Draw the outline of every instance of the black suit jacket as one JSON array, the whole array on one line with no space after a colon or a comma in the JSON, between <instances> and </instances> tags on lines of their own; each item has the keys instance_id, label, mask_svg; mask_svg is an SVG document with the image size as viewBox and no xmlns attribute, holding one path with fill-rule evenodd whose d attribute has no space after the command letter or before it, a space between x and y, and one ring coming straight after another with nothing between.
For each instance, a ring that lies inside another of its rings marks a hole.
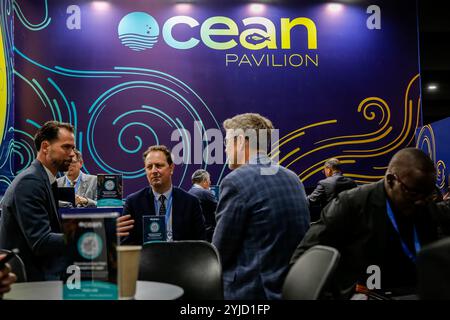
<instances>
[{"instance_id":1,"label":"black suit jacket","mask_svg":"<svg viewBox=\"0 0 450 320\"><path fill-rule=\"evenodd\" d=\"M398 255L404 255L398 239L391 241L389 236L392 232L392 226L387 216L386 205L386 198L383 181L381 181L342 192L322 211L320 220L312 224L302 241L295 251L291 260L291 266L307 249L319 244L334 247L341 253L341 259L335 275L335 288L341 292L349 291L358 280L364 284L368 276L366 272L367 266L376 265L381 268L381 281L383 281L383 270L391 267L385 256L387 249L391 250L392 246L397 246L399 250ZM439 222L436 205L432 203L414 218L420 244L425 245L438 239Z\"/></svg>"},{"instance_id":2,"label":"black suit jacket","mask_svg":"<svg viewBox=\"0 0 450 320\"><path fill-rule=\"evenodd\" d=\"M317 186L315 189L308 197L310 204L319 206L320 208L324 208L327 204L341 192L345 190L351 189L357 187L357 185L353 179L344 176L340 173L336 173L333 175L324 179L319 181Z\"/></svg>"},{"instance_id":3,"label":"black suit jacket","mask_svg":"<svg viewBox=\"0 0 450 320\"><path fill-rule=\"evenodd\" d=\"M216 224L216 220L215 216L217 205L217 201L211 191L202 188L196 187L192 187L188 193L194 195L199 199L205 221L206 235L208 241L211 242L214 231Z\"/></svg>"},{"instance_id":4,"label":"black suit jacket","mask_svg":"<svg viewBox=\"0 0 450 320\"><path fill-rule=\"evenodd\" d=\"M57 210L47 173L42 165L38 160L34 160L31 165L17 176L7 190L2 201L2 216L0 220L0 248L11 249L17 247L20 251L20 256L25 263L28 281L60 280L60 274L65 267L62 255L65 248L63 237L58 219Z\"/></svg>"},{"instance_id":5,"label":"black suit jacket","mask_svg":"<svg viewBox=\"0 0 450 320\"><path fill-rule=\"evenodd\" d=\"M172 200L172 224L173 240L205 240L205 230L204 221L199 201L197 198L178 188L173 187ZM121 241L124 244L142 245L143 241L142 218L143 215L155 215L154 200L154 196L151 188L147 187L128 196L124 204L123 215L130 214L134 222L134 228L130 231L130 235Z\"/></svg>"}]
</instances>

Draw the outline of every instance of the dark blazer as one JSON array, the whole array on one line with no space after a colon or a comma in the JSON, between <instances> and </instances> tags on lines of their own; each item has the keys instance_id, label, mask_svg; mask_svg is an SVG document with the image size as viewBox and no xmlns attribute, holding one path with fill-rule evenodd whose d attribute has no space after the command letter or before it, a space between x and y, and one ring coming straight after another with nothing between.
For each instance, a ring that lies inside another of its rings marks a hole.
<instances>
[{"instance_id":1,"label":"dark blazer","mask_svg":"<svg viewBox=\"0 0 450 320\"><path fill-rule=\"evenodd\" d=\"M323 208L334 198L341 192L345 190L351 189L357 187L356 182L352 179L348 177L343 176L342 173L336 173L329 177L319 181L314 191L309 195L308 194L308 199L311 205L317 205L321 208Z\"/></svg>"},{"instance_id":2,"label":"dark blazer","mask_svg":"<svg viewBox=\"0 0 450 320\"><path fill-rule=\"evenodd\" d=\"M205 221L206 235L208 241L211 242L214 231L216 224L216 219L215 214L217 206L217 201L211 191L204 189L200 187L195 187L193 186L188 193L195 196L199 199Z\"/></svg>"},{"instance_id":3,"label":"dark blazer","mask_svg":"<svg viewBox=\"0 0 450 320\"><path fill-rule=\"evenodd\" d=\"M223 179L220 188L220 196L217 211L217 224L213 237L213 243L218 249L221 259L223 270L224 299L280 299L282 286L285 277L288 270L289 259L309 226L309 213L307 200L303 184L295 173L285 168L271 163L269 158L261 154L258 158L259 163L244 165L234 170Z\"/></svg>"},{"instance_id":4,"label":"dark blazer","mask_svg":"<svg viewBox=\"0 0 450 320\"><path fill-rule=\"evenodd\" d=\"M381 270L381 280L383 289L383 274L396 267L386 260L385 253L395 247L399 252L393 256L407 259L401 248L398 236L394 233L392 225L387 215L386 204L386 197L383 180L342 192L322 211L320 220L312 224L301 243L297 248L291 260L291 265L308 249L316 245L326 245L336 248L341 254L341 260L336 272L335 286L341 293L349 291L357 281L361 281L365 286L365 281L368 277L366 271L368 266L373 265L379 266ZM436 205L432 203L414 218L420 244L425 245L438 239L439 224ZM394 234L393 239L389 236Z\"/></svg>"},{"instance_id":5,"label":"dark blazer","mask_svg":"<svg viewBox=\"0 0 450 320\"><path fill-rule=\"evenodd\" d=\"M172 224L173 240L205 240L205 230L204 221L199 201L197 198L178 188L173 187L172 199ZM121 241L124 244L142 245L143 241L142 220L142 215L155 215L154 201L154 197L151 187L146 187L135 193L128 196L125 202L123 210L123 215L130 214L134 221L134 228L130 231L130 235Z\"/></svg>"},{"instance_id":6,"label":"dark blazer","mask_svg":"<svg viewBox=\"0 0 450 320\"><path fill-rule=\"evenodd\" d=\"M20 251L20 255L25 265L28 281L60 280L60 274L65 268L62 257L65 247L54 199L47 173L42 165L38 160L34 160L30 166L19 174L8 188L2 201L2 216L0 220L0 248L11 249L17 247Z\"/></svg>"}]
</instances>

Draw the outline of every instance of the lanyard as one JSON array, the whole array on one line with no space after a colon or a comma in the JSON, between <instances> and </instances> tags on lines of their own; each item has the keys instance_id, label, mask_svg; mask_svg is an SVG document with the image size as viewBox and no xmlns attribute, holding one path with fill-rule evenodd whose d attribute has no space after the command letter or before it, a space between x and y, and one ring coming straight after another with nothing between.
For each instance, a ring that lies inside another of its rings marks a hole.
<instances>
[{"instance_id":1,"label":"lanyard","mask_svg":"<svg viewBox=\"0 0 450 320\"><path fill-rule=\"evenodd\" d=\"M171 217L171 213L172 201L173 194L172 192L170 196L167 200L167 205L166 209L165 220L166 228L169 229L169 221ZM159 200L154 197L155 212L159 212L159 208L161 205Z\"/></svg>"},{"instance_id":2,"label":"lanyard","mask_svg":"<svg viewBox=\"0 0 450 320\"><path fill-rule=\"evenodd\" d=\"M80 185L81 179L81 171L79 175L79 176L76 181L75 185L72 187L74 187L74 191L76 195L77 193L77 191ZM65 184L69 187L71 186L70 183L70 179L66 176L67 183Z\"/></svg>"},{"instance_id":3,"label":"lanyard","mask_svg":"<svg viewBox=\"0 0 450 320\"><path fill-rule=\"evenodd\" d=\"M419 251L420 251L421 247L420 243L419 242L417 232L415 227L415 225L413 229L414 235L414 240L415 254L412 253L409 249L406 244L403 240L400 234L394 215L391 207L388 201L386 199L387 213L389 218L396 232L398 233L402 247L403 250L406 255L410 258L413 263L416 263L416 256Z\"/></svg>"}]
</instances>

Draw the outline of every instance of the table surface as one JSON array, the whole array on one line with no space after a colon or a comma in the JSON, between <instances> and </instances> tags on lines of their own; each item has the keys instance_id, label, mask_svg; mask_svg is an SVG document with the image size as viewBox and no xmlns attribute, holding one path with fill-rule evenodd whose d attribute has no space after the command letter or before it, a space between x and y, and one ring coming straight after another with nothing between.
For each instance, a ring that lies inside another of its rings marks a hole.
<instances>
[{"instance_id":1,"label":"table surface","mask_svg":"<svg viewBox=\"0 0 450 320\"><path fill-rule=\"evenodd\" d=\"M32 282L16 283L12 285L10 292L4 295L4 299L19 300L62 300L63 296L63 281L44 281L42 282ZM174 285L165 283L148 281L137 281L135 300L174 300L180 298L184 292L181 287Z\"/></svg>"}]
</instances>

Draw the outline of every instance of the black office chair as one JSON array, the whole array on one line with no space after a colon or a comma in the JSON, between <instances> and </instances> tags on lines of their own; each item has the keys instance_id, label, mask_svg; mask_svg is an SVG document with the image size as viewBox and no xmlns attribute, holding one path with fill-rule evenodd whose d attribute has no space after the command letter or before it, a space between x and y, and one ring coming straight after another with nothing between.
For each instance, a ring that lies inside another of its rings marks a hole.
<instances>
[{"instance_id":1,"label":"black office chair","mask_svg":"<svg viewBox=\"0 0 450 320\"><path fill-rule=\"evenodd\" d=\"M432 243L422 248L418 255L417 260L418 292L420 299L431 300L450 300L450 236L441 240Z\"/></svg>"},{"instance_id":2,"label":"black office chair","mask_svg":"<svg viewBox=\"0 0 450 320\"><path fill-rule=\"evenodd\" d=\"M146 244L142 248L138 280L156 281L169 283L177 285L184 289L183 299L190 300L223 300L222 271L218 252L216 248L211 244L205 241L175 241L173 242L158 242Z\"/></svg>"},{"instance_id":3,"label":"black office chair","mask_svg":"<svg viewBox=\"0 0 450 320\"><path fill-rule=\"evenodd\" d=\"M311 248L301 255L292 267L287 275L283 285L282 294L283 299L290 300L315 300L319 299L324 288L327 284L335 269L339 261L340 255L338 251L331 247L318 245Z\"/></svg>"},{"instance_id":4,"label":"black office chair","mask_svg":"<svg viewBox=\"0 0 450 320\"><path fill-rule=\"evenodd\" d=\"M27 278L25 266L23 261L18 254L15 254L15 257L11 259L8 263L11 267L12 272L16 275L17 279L16 282L27 282ZM2 249L0 249L0 254L7 254L11 252L10 250Z\"/></svg>"}]
</instances>

